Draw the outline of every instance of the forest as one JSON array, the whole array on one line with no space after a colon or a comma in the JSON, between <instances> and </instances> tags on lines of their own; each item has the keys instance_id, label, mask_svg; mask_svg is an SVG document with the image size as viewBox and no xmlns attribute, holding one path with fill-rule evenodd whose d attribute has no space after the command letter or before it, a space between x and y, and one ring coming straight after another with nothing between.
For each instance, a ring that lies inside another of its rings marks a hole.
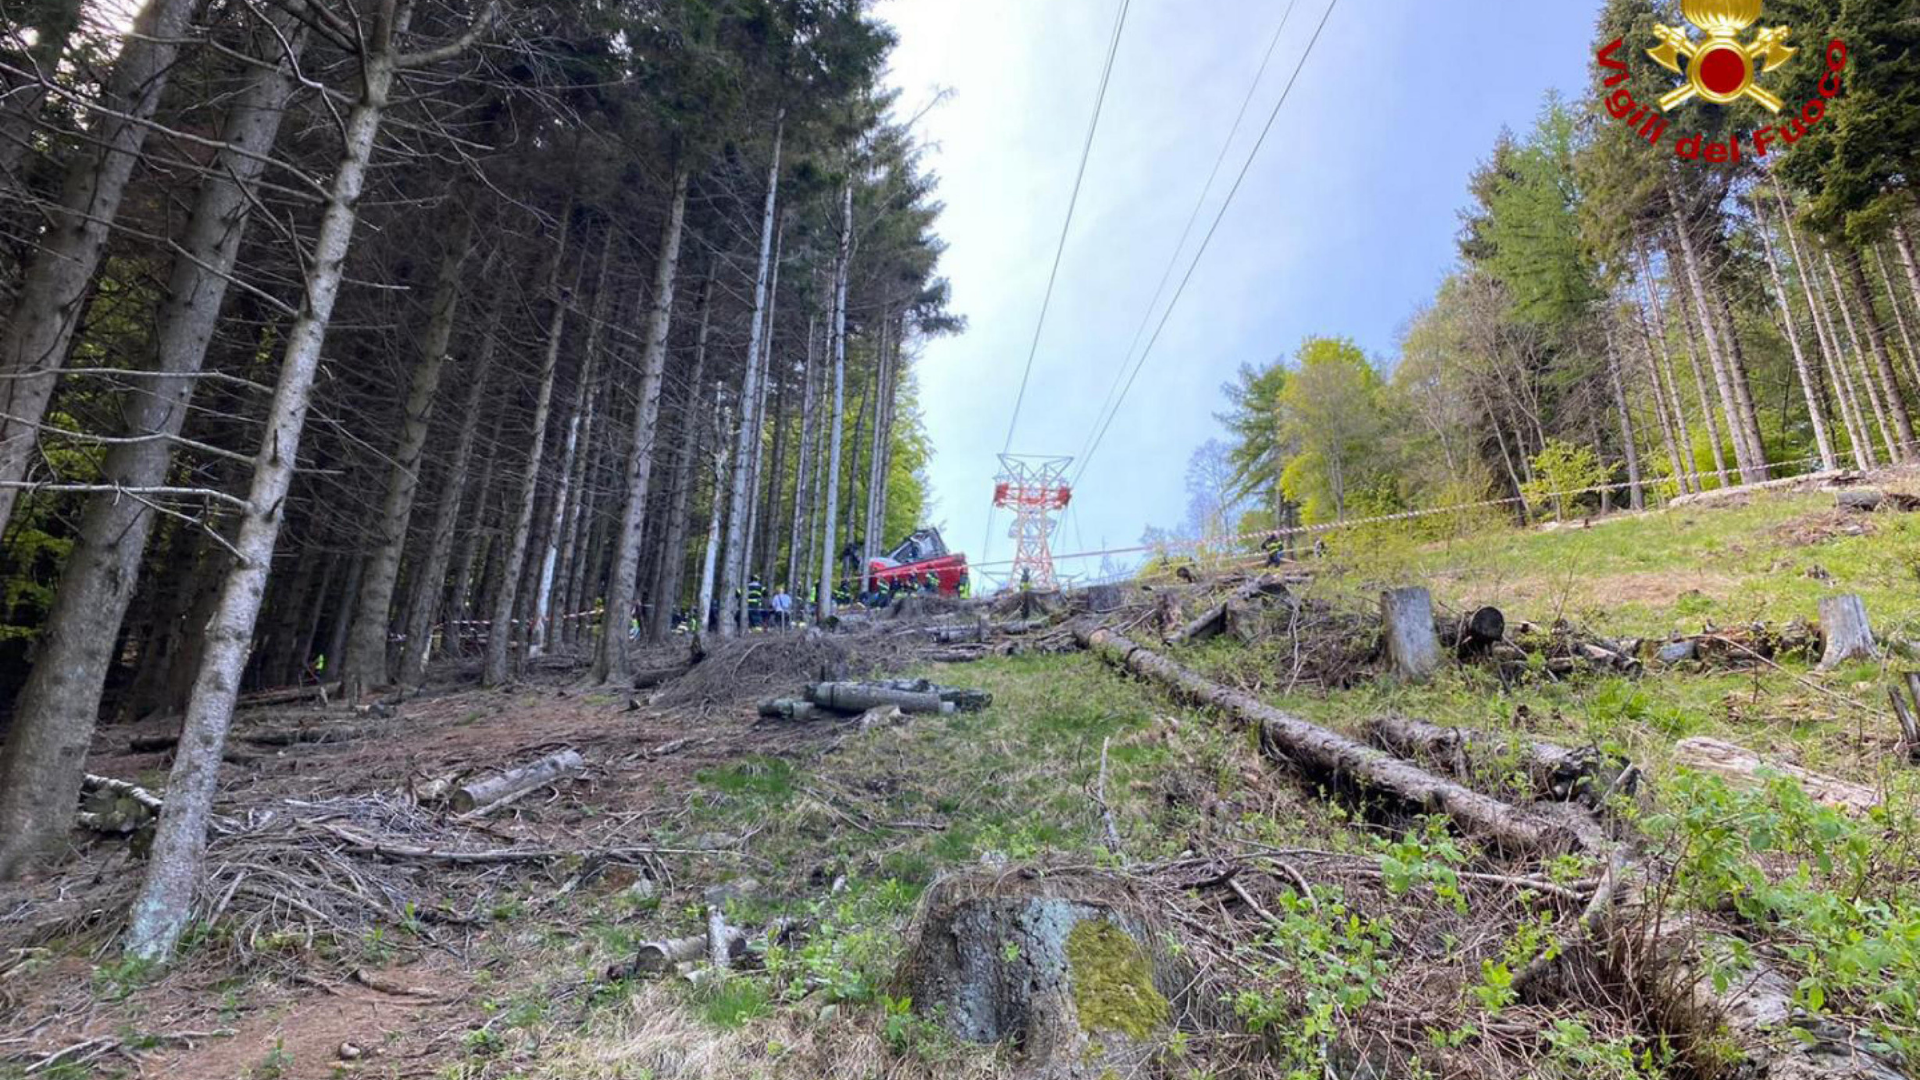
<instances>
[{"instance_id":1,"label":"forest","mask_svg":"<svg viewBox=\"0 0 1920 1080\"><path fill-rule=\"evenodd\" d=\"M505 683L542 650L590 642L597 680L626 677L632 639L660 640L760 579L831 605L841 549L875 546L920 524L926 455L911 369L918 342L960 329L939 274L938 202L909 123L879 84L892 36L853 0L540 4L400 0L368 9L322 2L151 0L126 25L113 4L40 0L10 7L4 45L4 232L0 268L8 313L0 349L0 703L9 725L0 775L0 876L18 874L67 829L97 718L185 713L188 736L171 789L205 808L238 695L318 681L359 690L418 682L433 655L480 654L486 684ZM179 908L205 824L191 815L160 841L150 901ZM163 913L141 924L141 948L164 955L181 925Z\"/></svg>"},{"instance_id":2,"label":"forest","mask_svg":"<svg viewBox=\"0 0 1920 1080\"><path fill-rule=\"evenodd\" d=\"M1495 502L1510 520L1654 504L1673 496L1836 468L1867 468L1915 459L1914 414L1920 407L1919 189L1915 189L1920 41L1910 4L1768 2L1764 22L1789 26L1799 54L1768 81L1786 103L1820 101L1829 41L1849 47L1841 92L1796 142L1755 157L1752 133L1796 121L1749 100L1725 107L1695 100L1662 113L1668 135L1657 148L1606 108L1616 74L1598 60L1611 42L1653 42L1655 25L1684 23L1677 5L1611 0L1597 14L1589 91L1574 99L1548 94L1531 129L1501 135L1468 182L1470 201L1460 212L1457 266L1404 325L1397 357L1368 356L1334 327L1265 365L1248 365L1225 390L1226 468L1206 468L1222 448L1201 448L1188 472L1196 509L1182 532L1200 539ZM1628 69L1627 88L1667 85L1672 79L1642 47L1607 54ZM1739 161L1683 160L1672 151L1680 134L1747 147ZM1458 517L1414 518L1445 531Z\"/></svg>"},{"instance_id":3,"label":"forest","mask_svg":"<svg viewBox=\"0 0 1920 1080\"><path fill-rule=\"evenodd\" d=\"M1920 221L1920 0L1598 0L1583 65L1462 177L1457 239L1388 356L1370 354L1364 326L1301 325L1298 344L1239 371L1186 470L1187 520L1056 579L1047 531L1074 501L1064 459L996 481L1019 553L997 594L971 594L966 556L941 542L919 379L943 378L981 280L940 235L976 221L971 168L1013 175L1018 136L991 156L944 152L938 107L894 90L927 34L882 0L0 0L0 1080L1881 1080L1920 1066ZM1295 77L1331 78L1321 30L1375 35L1357 6L1326 0L1289 74L1260 62L1273 107L1160 317L1164 327L1286 107ZM1098 0L1114 18L1061 229L1031 241L1062 265L1110 86L1133 80L1131 0ZM1715 104L1673 69L1740 21L1761 92ZM1133 381L1088 352L1047 359L1115 379L1096 448ZM1056 39L1026 5L988 11L994 35ZM1033 263L1036 309L1031 374L1054 286ZM1623 109L1617 91L1672 99L1656 121Z\"/></svg>"}]
</instances>

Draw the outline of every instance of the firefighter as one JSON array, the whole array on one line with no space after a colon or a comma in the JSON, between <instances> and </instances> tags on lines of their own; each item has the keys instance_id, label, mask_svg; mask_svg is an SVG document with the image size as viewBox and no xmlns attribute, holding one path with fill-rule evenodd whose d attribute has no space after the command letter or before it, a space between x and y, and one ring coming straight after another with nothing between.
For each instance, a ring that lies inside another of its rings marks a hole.
<instances>
[{"instance_id":1,"label":"firefighter","mask_svg":"<svg viewBox=\"0 0 1920 1080\"><path fill-rule=\"evenodd\" d=\"M939 581L937 573L930 570L923 575L922 592L929 595L937 594L939 590Z\"/></svg>"},{"instance_id":2,"label":"firefighter","mask_svg":"<svg viewBox=\"0 0 1920 1080\"><path fill-rule=\"evenodd\" d=\"M764 613L765 593L763 584L756 574L751 576L746 589L747 624L750 629L760 627L764 621Z\"/></svg>"},{"instance_id":3,"label":"firefighter","mask_svg":"<svg viewBox=\"0 0 1920 1080\"><path fill-rule=\"evenodd\" d=\"M957 588L957 594L960 599L970 599L971 593L969 575L964 570L960 576Z\"/></svg>"},{"instance_id":4,"label":"firefighter","mask_svg":"<svg viewBox=\"0 0 1920 1080\"><path fill-rule=\"evenodd\" d=\"M1276 531L1268 533L1259 546L1266 556L1266 565L1271 567L1281 565L1285 559L1285 553L1284 544L1279 533Z\"/></svg>"}]
</instances>

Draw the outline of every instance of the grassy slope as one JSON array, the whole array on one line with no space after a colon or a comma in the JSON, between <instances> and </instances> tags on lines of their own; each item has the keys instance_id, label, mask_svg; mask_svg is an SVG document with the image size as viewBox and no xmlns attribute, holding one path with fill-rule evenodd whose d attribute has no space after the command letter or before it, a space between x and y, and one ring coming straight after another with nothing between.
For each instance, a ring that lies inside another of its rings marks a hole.
<instances>
[{"instance_id":1,"label":"grassy slope","mask_svg":"<svg viewBox=\"0 0 1920 1080\"><path fill-rule=\"evenodd\" d=\"M1495 1075L1481 1051L1535 1076L1658 1076L1650 1048L1622 1035L1617 1019L1576 1009L1533 1019L1535 1034L1499 1046L1516 1008L1500 999L1499 980L1540 948L1539 926L1570 933L1567 917L1508 894L1458 896L1449 869L1478 856L1445 840L1387 837L1261 771L1244 738L1078 656L997 660L933 673L994 691L993 710L849 736L830 754L808 759L753 759L712 771L667 840L748 834L758 894L728 903L735 921L750 925L778 913L810 915L817 929L798 951L775 954L769 971L705 989L661 982L604 988L567 1004L555 1000L654 935L697 933L710 868L690 866L661 902L603 890L581 895L549 935L548 977L498 991L495 1020L443 1076L556 1078L998 1076L1006 1066L990 1052L956 1046L911 1014L890 982L919 893L939 873L993 859L1107 865L1091 792L1109 739L1107 791L1133 861L1167 857L1204 838L1362 853L1410 879L1388 890L1314 882L1318 909L1273 897L1288 927L1269 942L1240 1007L1297 1033L1317 1015L1337 1025L1365 1025L1370 1003L1431 986L1429 1036L1435 1075ZM1447 607L1497 601L1518 618L1567 617L1611 632L1645 634L1753 619L1810 617L1819 596L1835 587L1863 593L1882 631L1920 625L1912 566L1920 532L1909 520L1878 519L1876 533L1802 546L1792 538L1829 506L1825 498L1784 496L1738 508L1626 518L1588 530L1495 533L1450 545L1373 544L1320 587L1356 600L1381 581L1426 580ZM1912 807L1919 773L1895 762L1877 666L1836 673L1665 674L1504 687L1484 675L1458 671L1417 690L1380 686L1267 696L1319 722L1351 730L1381 711L1612 747L1648 766L1657 795L1675 790L1668 751L1681 736L1707 732L1889 789L1894 806ZM1862 851L1887 881L1852 893L1913 921L1911 814L1905 826L1874 825ZM1751 901L1754 881L1726 886L1727 862L1807 863L1810 849L1785 842L1761 852L1734 842L1717 863L1695 858L1701 904ZM1202 646L1185 658L1217 676L1261 689L1277 681L1284 644ZM1763 812L1794 837L1824 829L1827 844L1846 846L1862 831L1777 802L1741 802L1702 828ZM1852 863L1820 868L1816 859L1806 888L1782 902L1839 897ZM1860 1013L1880 1008L1857 984L1813 966L1801 967ZM1832 929L1805 938L1824 947L1873 921L1838 915ZM1302 1066L1325 1042L1280 1038L1270 1045ZM1217 1076L1203 1050L1173 1065L1174 1076ZM1375 933L1393 941L1391 959L1376 954ZM1817 563L1832 582L1804 576Z\"/></svg>"}]
</instances>

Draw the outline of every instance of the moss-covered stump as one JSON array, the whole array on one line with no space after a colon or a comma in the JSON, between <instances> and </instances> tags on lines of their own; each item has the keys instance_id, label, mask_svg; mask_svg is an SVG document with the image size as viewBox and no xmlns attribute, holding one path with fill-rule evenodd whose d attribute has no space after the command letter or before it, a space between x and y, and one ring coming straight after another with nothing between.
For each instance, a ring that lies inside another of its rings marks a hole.
<instances>
[{"instance_id":1,"label":"moss-covered stump","mask_svg":"<svg viewBox=\"0 0 1920 1080\"><path fill-rule=\"evenodd\" d=\"M1180 985L1170 968L1155 961L1152 930L1143 916L1127 909L1123 898L1091 881L1056 882L1003 876L948 878L928 891L914 948L902 976L917 1011L939 1022L956 1037L976 1043L1010 1043L1022 1058L1021 1076L1039 1080L1116 1080L1145 1075L1173 1032L1169 997Z\"/></svg>"}]
</instances>

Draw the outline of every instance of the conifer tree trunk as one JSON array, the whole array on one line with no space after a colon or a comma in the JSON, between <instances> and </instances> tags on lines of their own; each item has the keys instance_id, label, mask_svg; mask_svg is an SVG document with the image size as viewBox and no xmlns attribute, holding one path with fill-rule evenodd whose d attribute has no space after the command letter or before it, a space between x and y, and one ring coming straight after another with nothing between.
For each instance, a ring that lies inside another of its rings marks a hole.
<instances>
[{"instance_id":1,"label":"conifer tree trunk","mask_svg":"<svg viewBox=\"0 0 1920 1080\"><path fill-rule=\"evenodd\" d=\"M1691 492L1693 487L1688 468L1681 455L1680 448L1681 441L1676 435L1672 412L1661 370L1661 358L1656 355L1651 331L1647 324L1644 306L1635 301L1635 324L1640 331L1642 350L1653 395L1656 417L1658 421L1674 482L1682 494Z\"/></svg>"},{"instance_id":2,"label":"conifer tree trunk","mask_svg":"<svg viewBox=\"0 0 1920 1080\"><path fill-rule=\"evenodd\" d=\"M1730 382L1748 441L1751 460L1762 482L1771 478L1770 464L1761 432L1758 410L1752 392L1745 352L1726 289L1714 284L1709 291L1721 323L1722 340L1726 343Z\"/></svg>"},{"instance_id":3,"label":"conifer tree trunk","mask_svg":"<svg viewBox=\"0 0 1920 1080\"><path fill-rule=\"evenodd\" d=\"M481 685L490 687L504 684L511 676L511 648L522 596L521 590L539 497L539 482L544 460L566 316L572 293L560 285L562 266L569 242L572 211L571 202L562 215L561 229L544 289L552 301L531 426L529 447L515 500L510 505L510 526L503 539L500 586L492 599Z\"/></svg>"},{"instance_id":4,"label":"conifer tree trunk","mask_svg":"<svg viewBox=\"0 0 1920 1080\"><path fill-rule=\"evenodd\" d=\"M1682 269L1693 304L1692 314L1704 339L1705 349L1714 375L1742 482L1753 483L1765 480L1764 455L1755 454L1755 425L1742 404L1734 373L1735 360L1716 327L1713 305L1709 301L1705 281L1698 264L1693 239L1682 214L1676 205L1672 213Z\"/></svg>"},{"instance_id":5,"label":"conifer tree trunk","mask_svg":"<svg viewBox=\"0 0 1920 1080\"><path fill-rule=\"evenodd\" d=\"M1620 369L1620 363L1611 324L1605 328L1608 373L1619 424L1629 483L1629 500L1631 509L1638 511L1645 507L1639 452Z\"/></svg>"},{"instance_id":6,"label":"conifer tree trunk","mask_svg":"<svg viewBox=\"0 0 1920 1080\"><path fill-rule=\"evenodd\" d=\"M496 410L495 421L485 447L484 462L472 489L474 505L470 525L460 532L446 586L444 639L448 653L466 655L465 640L471 636L473 616L478 607L473 600L481 593L481 583L475 581L475 566L484 574L489 566L487 554L490 524L496 500L491 497L494 489L492 481L499 465L507 410ZM483 353L491 339L490 335L482 343Z\"/></svg>"},{"instance_id":7,"label":"conifer tree trunk","mask_svg":"<svg viewBox=\"0 0 1920 1080\"><path fill-rule=\"evenodd\" d=\"M863 593L872 588L872 562L878 552L884 550L885 540L881 535L884 525L884 507L881 503L883 471L885 467L886 410L885 405L890 393L891 369L888 342L891 325L889 319L883 318L876 353L875 390L875 414L868 460L864 529L865 539L861 575Z\"/></svg>"},{"instance_id":8,"label":"conifer tree trunk","mask_svg":"<svg viewBox=\"0 0 1920 1080\"><path fill-rule=\"evenodd\" d=\"M767 331L768 280L771 268L784 124L783 120L776 123L761 225L749 336L740 397L741 415L732 453L736 465L726 500L727 521L719 587L723 612L715 629L725 639L737 633L743 619L741 594L746 563L748 505L752 491L754 450L759 438L758 413L763 336Z\"/></svg>"},{"instance_id":9,"label":"conifer tree trunk","mask_svg":"<svg viewBox=\"0 0 1920 1080\"><path fill-rule=\"evenodd\" d=\"M817 610L822 621L832 617L835 611L836 551L835 520L838 514L845 397L846 311L853 238L852 181L850 176L842 192L843 210L835 270L831 341L833 390L830 406L830 429L826 479L826 491L823 504L824 534L820 555L821 575L818 584Z\"/></svg>"},{"instance_id":10,"label":"conifer tree trunk","mask_svg":"<svg viewBox=\"0 0 1920 1080\"><path fill-rule=\"evenodd\" d=\"M562 614L555 624L556 640L565 647L577 643L589 625L584 618L571 618L585 610L585 565L591 550L591 522L600 511L595 472L606 410L602 405L611 382L608 371L614 366L611 362L598 366L592 386L583 385L587 398L574 404L576 415L584 408L585 415L580 424L577 451L568 455L574 463L568 488L572 493L559 529L556 597Z\"/></svg>"},{"instance_id":11,"label":"conifer tree trunk","mask_svg":"<svg viewBox=\"0 0 1920 1080\"><path fill-rule=\"evenodd\" d=\"M484 400L497 348L498 311L491 312L479 339L478 353L470 370L462 374L467 379L458 432L429 533L427 555L415 580L398 678L407 685L417 685L424 681L434 623L445 608L446 582ZM443 642L450 651L458 630L450 621L443 630ZM484 511L485 491L484 480L477 496ZM480 514L475 512L476 530Z\"/></svg>"},{"instance_id":12,"label":"conifer tree trunk","mask_svg":"<svg viewBox=\"0 0 1920 1080\"><path fill-rule=\"evenodd\" d=\"M1775 200L1788 241L1789 249L1801 283L1822 356L1828 382L1834 389L1852 455L1858 468L1867 469L1873 466L1873 454L1870 434L1858 407L1847 377L1838 335L1817 293L1818 270L1801 245L1789 206L1780 185L1774 186Z\"/></svg>"},{"instance_id":13,"label":"conifer tree trunk","mask_svg":"<svg viewBox=\"0 0 1920 1080\"><path fill-rule=\"evenodd\" d=\"M1796 370L1808 408L1823 471L1832 471L1838 467L1838 461L1832 442L1825 410L1817 392L1817 383L1804 349L1789 294L1786 288L1764 210L1756 197L1753 202L1756 225L1793 356Z\"/></svg>"},{"instance_id":14,"label":"conifer tree trunk","mask_svg":"<svg viewBox=\"0 0 1920 1080\"><path fill-rule=\"evenodd\" d=\"M152 961L167 960L187 923L193 895L200 879L211 806L225 740L297 461L300 440L328 324L339 293L368 166L396 72L392 37L405 29L406 13L389 8L372 31L372 48L361 61L361 91L345 122L343 153L333 179L310 260L301 311L288 334L278 382L265 423L235 547L239 554L223 585L214 616L204 629L205 643L141 892L133 908L126 949L130 956Z\"/></svg>"},{"instance_id":15,"label":"conifer tree trunk","mask_svg":"<svg viewBox=\"0 0 1920 1080\"><path fill-rule=\"evenodd\" d=\"M1688 364L1691 370L1700 407L1700 414L1710 440L1715 473L1721 487L1730 486L1731 482L1725 458L1724 442L1714 411L1714 401L1700 365L1697 330L1691 319L1684 319L1686 336L1683 346ZM1684 315L1684 301L1681 301Z\"/></svg>"},{"instance_id":16,"label":"conifer tree trunk","mask_svg":"<svg viewBox=\"0 0 1920 1080\"><path fill-rule=\"evenodd\" d=\"M1858 369L1857 373L1890 462L1901 460L1902 452L1890 425L1886 406L1882 401L1862 345L1861 339L1846 292L1830 250L1823 250L1822 255L1833 292L1833 303L1839 308L1854 362L1846 367ZM1850 382L1857 372L1849 371L1848 377Z\"/></svg>"},{"instance_id":17,"label":"conifer tree trunk","mask_svg":"<svg viewBox=\"0 0 1920 1080\"><path fill-rule=\"evenodd\" d=\"M663 549L663 560L653 612L649 621L649 640L657 643L668 640L673 631L673 612L683 590L692 494L705 440L706 401L704 392L710 328L712 280L710 276L702 284L697 305L699 317L693 360L680 422L681 435ZM704 609L695 618L705 620Z\"/></svg>"},{"instance_id":18,"label":"conifer tree trunk","mask_svg":"<svg viewBox=\"0 0 1920 1080\"><path fill-rule=\"evenodd\" d=\"M403 411L400 436L392 454L385 496L374 528L376 540L355 603L346 654L342 657L343 698L351 703L367 691L387 684L392 602L411 519L430 423L458 313L462 276L471 242L473 222L465 207L452 200L448 207L453 219L439 270L427 327L419 346Z\"/></svg>"},{"instance_id":19,"label":"conifer tree trunk","mask_svg":"<svg viewBox=\"0 0 1920 1080\"><path fill-rule=\"evenodd\" d=\"M1920 352L1916 351L1913 337L1910 331L1904 304L1901 299L1890 268L1881 250L1877 246L1874 250L1875 260L1887 292L1889 303L1902 344L1910 375L1916 392L1920 392Z\"/></svg>"},{"instance_id":20,"label":"conifer tree trunk","mask_svg":"<svg viewBox=\"0 0 1920 1080\"><path fill-rule=\"evenodd\" d=\"M90 498L37 649L34 667L20 695L0 766L0 881L14 876L34 851L43 850L68 830L112 657L116 631L125 617L156 516L143 500L104 494ZM259 68L233 100L221 131L223 144L201 186L172 268L154 330L155 378L144 378L126 403L129 436L143 440L113 445L102 464L103 479L125 488L145 488L164 483L197 380L216 327L257 184L294 85L293 71L305 34L295 31L287 37L291 54L271 62L279 44L259 50L270 65Z\"/></svg>"},{"instance_id":21,"label":"conifer tree trunk","mask_svg":"<svg viewBox=\"0 0 1920 1080\"><path fill-rule=\"evenodd\" d=\"M1634 249L1637 258L1644 301L1636 301L1641 332L1647 343L1649 363L1653 370L1653 381L1667 400L1671 428L1675 445L1669 448L1680 490L1686 492L1702 490L1704 486L1694 474L1692 435L1687 423L1682 392L1675 373L1663 315L1661 311L1651 264L1644 241L1636 239ZM1657 335L1654 329L1656 317L1660 328Z\"/></svg>"},{"instance_id":22,"label":"conifer tree trunk","mask_svg":"<svg viewBox=\"0 0 1920 1080\"><path fill-rule=\"evenodd\" d=\"M1891 233L1895 249L1904 270L1915 308L1920 310L1920 259L1916 255L1909 231L1904 220L1896 215L1892 224Z\"/></svg>"},{"instance_id":23,"label":"conifer tree trunk","mask_svg":"<svg viewBox=\"0 0 1920 1080\"><path fill-rule=\"evenodd\" d=\"M728 475L731 447L727 434L733 413L725 399L724 386L715 382L715 419L713 430L716 434L706 538L703 549L701 577L697 594L697 610L694 622L701 632L709 629L712 621L723 616L718 610L715 596L719 550L723 540L722 517L725 506L725 493L729 487Z\"/></svg>"},{"instance_id":24,"label":"conifer tree trunk","mask_svg":"<svg viewBox=\"0 0 1920 1080\"><path fill-rule=\"evenodd\" d=\"M639 553L651 490L654 442L671 323L690 177L685 165L676 169L653 282L639 393L623 474L623 509L615 523L604 618L592 673L599 684L631 676L627 629L634 612Z\"/></svg>"},{"instance_id":25,"label":"conifer tree trunk","mask_svg":"<svg viewBox=\"0 0 1920 1080\"><path fill-rule=\"evenodd\" d=\"M17 85L7 87L8 92L0 97L0 189L20 197L26 193L22 172L46 95L44 86ZM22 67L31 69L43 80L53 79L69 39L80 22L81 0L39 0L17 6L13 14L32 27L35 35L33 44L18 57Z\"/></svg>"},{"instance_id":26,"label":"conifer tree trunk","mask_svg":"<svg viewBox=\"0 0 1920 1080\"><path fill-rule=\"evenodd\" d=\"M803 602L807 593L801 584L801 569L806 563L803 538L810 538L810 498L812 486L811 468L814 439L816 392L815 336L816 332L815 319L810 316L808 321L805 360L801 374L802 402L797 435L798 439L794 501L789 530L787 563L785 576L790 592Z\"/></svg>"},{"instance_id":27,"label":"conifer tree trunk","mask_svg":"<svg viewBox=\"0 0 1920 1080\"><path fill-rule=\"evenodd\" d=\"M1856 248L1848 252L1848 263L1855 295L1889 415L1898 438L1898 447L1890 452L1893 461L1910 460L1915 457L1916 441L1912 416L1905 402L1886 339L1885 330L1873 301L1872 291L1861 255Z\"/></svg>"},{"instance_id":28,"label":"conifer tree trunk","mask_svg":"<svg viewBox=\"0 0 1920 1080\"><path fill-rule=\"evenodd\" d=\"M111 225L145 141L196 4L193 0L150 0L140 12L113 68L104 98L106 110L91 116L87 142L67 171L58 203L48 207L48 224L25 271L19 294L0 330L0 533L6 529L36 457L39 431L82 314L83 301L107 243Z\"/></svg>"},{"instance_id":29,"label":"conifer tree trunk","mask_svg":"<svg viewBox=\"0 0 1920 1080\"><path fill-rule=\"evenodd\" d=\"M614 241L620 230L608 226L603 246L583 357L564 422L566 432L556 470L557 490L553 493L550 518L544 533L545 541L539 554L529 633L530 649L536 655L561 636L553 623L553 589L570 516L577 514L574 474L580 447L581 429L589 408L589 391L596 377L603 336L610 305L608 276L614 251Z\"/></svg>"}]
</instances>

